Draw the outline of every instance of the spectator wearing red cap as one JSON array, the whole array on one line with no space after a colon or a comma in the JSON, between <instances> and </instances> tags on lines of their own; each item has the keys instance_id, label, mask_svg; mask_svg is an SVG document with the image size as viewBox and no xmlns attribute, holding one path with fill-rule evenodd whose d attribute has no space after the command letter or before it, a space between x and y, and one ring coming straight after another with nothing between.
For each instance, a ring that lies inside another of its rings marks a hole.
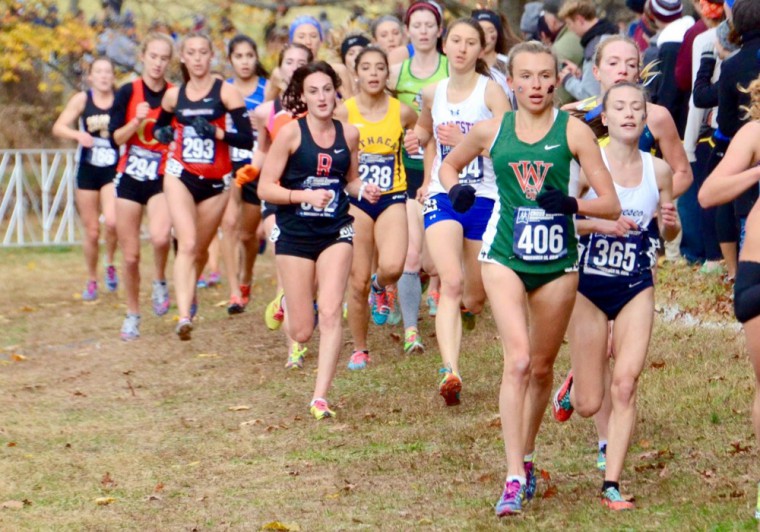
<instances>
[{"instance_id":1,"label":"spectator wearing red cap","mask_svg":"<svg viewBox=\"0 0 760 532\"><path fill-rule=\"evenodd\" d=\"M686 33L683 40L683 44L679 50L676 62L675 73L676 82L679 90L690 92L692 81L692 66L693 56L692 52L695 38L710 28L717 26L724 18L723 0L692 0L695 10L699 14L699 18L696 22Z\"/></svg>"}]
</instances>

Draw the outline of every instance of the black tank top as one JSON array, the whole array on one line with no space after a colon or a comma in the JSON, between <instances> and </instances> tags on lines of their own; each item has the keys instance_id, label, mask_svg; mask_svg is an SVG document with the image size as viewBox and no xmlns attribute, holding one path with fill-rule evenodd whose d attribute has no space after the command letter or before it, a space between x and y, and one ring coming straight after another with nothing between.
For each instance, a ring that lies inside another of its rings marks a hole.
<instances>
[{"instance_id":1,"label":"black tank top","mask_svg":"<svg viewBox=\"0 0 760 532\"><path fill-rule=\"evenodd\" d=\"M101 109L95 103L90 89L86 93L86 102L84 110L80 118L80 129L90 134L94 141L92 148L81 147L79 155L80 163L101 168L115 167L118 159L117 153L109 132L110 114L111 109Z\"/></svg>"},{"instance_id":2,"label":"black tank top","mask_svg":"<svg viewBox=\"0 0 760 532\"><path fill-rule=\"evenodd\" d=\"M353 217L349 215L349 200L344 190L347 175L351 162L351 154L346 142L341 122L334 120L335 134L334 144L328 148L322 148L315 143L306 122L306 116L297 120L301 134L301 143L297 150L290 157L280 182L283 187L292 190L323 189L330 190L333 194L332 201L323 209L318 209L307 203L277 206L277 224L284 238L293 237L302 238L327 237L339 233L342 228L353 221Z\"/></svg>"}]
</instances>

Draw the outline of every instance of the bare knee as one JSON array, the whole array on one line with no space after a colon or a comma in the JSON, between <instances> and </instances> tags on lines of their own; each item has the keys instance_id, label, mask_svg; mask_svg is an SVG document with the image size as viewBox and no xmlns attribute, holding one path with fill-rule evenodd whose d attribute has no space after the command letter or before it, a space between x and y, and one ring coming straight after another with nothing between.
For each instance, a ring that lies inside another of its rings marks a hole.
<instances>
[{"instance_id":1,"label":"bare knee","mask_svg":"<svg viewBox=\"0 0 760 532\"><path fill-rule=\"evenodd\" d=\"M637 386L637 379L631 376L626 375L622 376L613 377L611 388L611 397L614 402L622 405L627 406L633 403Z\"/></svg>"},{"instance_id":2,"label":"bare knee","mask_svg":"<svg viewBox=\"0 0 760 532\"><path fill-rule=\"evenodd\" d=\"M171 240L170 235L167 231L167 233L158 235L151 235L151 243L154 249L166 249L169 247Z\"/></svg>"},{"instance_id":3,"label":"bare knee","mask_svg":"<svg viewBox=\"0 0 760 532\"><path fill-rule=\"evenodd\" d=\"M139 267L140 259L140 254L139 249L135 251L126 251L122 250L123 262L126 268L130 269Z\"/></svg>"},{"instance_id":4,"label":"bare knee","mask_svg":"<svg viewBox=\"0 0 760 532\"><path fill-rule=\"evenodd\" d=\"M503 374L503 379L513 381L526 379L530 376L531 364L530 359L526 349L525 354L508 357L504 359Z\"/></svg>"},{"instance_id":5,"label":"bare knee","mask_svg":"<svg viewBox=\"0 0 760 532\"><path fill-rule=\"evenodd\" d=\"M309 341L313 333L313 324L309 324L297 325L290 323L289 333L293 340L299 343L305 343Z\"/></svg>"},{"instance_id":6,"label":"bare knee","mask_svg":"<svg viewBox=\"0 0 760 532\"><path fill-rule=\"evenodd\" d=\"M533 360L530 369L531 380L533 384L543 387L551 387L553 383L553 363L549 363L544 361L539 361Z\"/></svg>"},{"instance_id":7,"label":"bare knee","mask_svg":"<svg viewBox=\"0 0 760 532\"><path fill-rule=\"evenodd\" d=\"M587 418L593 416L600 410L603 399L603 393L578 393L578 389L575 387L573 406L575 411L582 417Z\"/></svg>"},{"instance_id":8,"label":"bare knee","mask_svg":"<svg viewBox=\"0 0 760 532\"><path fill-rule=\"evenodd\" d=\"M389 284L396 282L401 276L404 270L404 265L403 261L398 261L384 260L381 258L378 265L378 276L388 280Z\"/></svg>"},{"instance_id":9,"label":"bare knee","mask_svg":"<svg viewBox=\"0 0 760 532\"><path fill-rule=\"evenodd\" d=\"M461 274L454 274L450 276L441 276L441 282L440 293L450 298L460 300L463 294L463 279Z\"/></svg>"},{"instance_id":10,"label":"bare knee","mask_svg":"<svg viewBox=\"0 0 760 532\"><path fill-rule=\"evenodd\" d=\"M366 278L363 276L351 276L350 281L350 292L353 298L365 301L370 290L370 279ZM321 313L320 316L321 319Z\"/></svg>"},{"instance_id":11,"label":"bare knee","mask_svg":"<svg viewBox=\"0 0 760 532\"><path fill-rule=\"evenodd\" d=\"M239 239L242 245L247 246L251 244L256 240L257 240L256 236L256 232L241 229L239 232Z\"/></svg>"},{"instance_id":12,"label":"bare knee","mask_svg":"<svg viewBox=\"0 0 760 532\"><path fill-rule=\"evenodd\" d=\"M483 309L485 301L485 293L476 296L464 294L463 299L463 304L467 309L470 312L474 314L479 314Z\"/></svg>"},{"instance_id":13,"label":"bare knee","mask_svg":"<svg viewBox=\"0 0 760 532\"><path fill-rule=\"evenodd\" d=\"M319 314L319 324L320 330L332 330L341 327L342 311L341 305L339 305L334 309L324 309L320 307L318 312Z\"/></svg>"},{"instance_id":14,"label":"bare knee","mask_svg":"<svg viewBox=\"0 0 760 532\"><path fill-rule=\"evenodd\" d=\"M99 238L99 224L95 223L93 224L89 224L85 226L84 234L86 239L91 242L97 242Z\"/></svg>"}]
</instances>

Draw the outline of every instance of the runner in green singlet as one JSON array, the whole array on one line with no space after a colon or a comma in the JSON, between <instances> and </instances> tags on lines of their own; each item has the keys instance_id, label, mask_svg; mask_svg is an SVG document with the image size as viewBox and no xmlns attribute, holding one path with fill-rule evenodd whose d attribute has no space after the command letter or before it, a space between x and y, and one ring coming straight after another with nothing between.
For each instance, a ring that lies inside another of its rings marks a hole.
<instances>
[{"instance_id":1,"label":"runner in green singlet","mask_svg":"<svg viewBox=\"0 0 760 532\"><path fill-rule=\"evenodd\" d=\"M485 152L492 158L499 197L484 237L481 255L483 280L503 346L504 360L500 397L500 410L508 469L504 492L495 507L498 517L521 513L523 501L534 497L536 485L533 462L535 439L551 393L554 361L561 345L573 307L578 282L576 238L573 215L578 214L599 218L618 219L620 207L610 175L604 164L591 129L580 121L552 108L554 88L557 84L557 59L549 48L538 42L520 43L510 51L509 83L516 95L519 110L505 114L503 120L491 119L477 123L443 162L438 174L456 211L466 210L474 203L475 191L471 186L459 184L458 175L471 160ZM577 176L581 167L599 197L593 200L576 199Z\"/></svg>"}]
</instances>

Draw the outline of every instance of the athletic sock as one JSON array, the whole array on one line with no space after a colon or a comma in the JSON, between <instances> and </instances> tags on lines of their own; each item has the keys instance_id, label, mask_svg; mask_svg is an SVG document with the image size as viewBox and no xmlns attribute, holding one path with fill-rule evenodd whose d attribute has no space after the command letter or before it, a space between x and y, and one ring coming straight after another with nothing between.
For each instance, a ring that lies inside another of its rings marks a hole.
<instances>
[{"instance_id":1,"label":"athletic sock","mask_svg":"<svg viewBox=\"0 0 760 532\"><path fill-rule=\"evenodd\" d=\"M397 284L398 288L398 296L401 306L404 328L417 327L421 297L422 295L420 278L418 272L404 272Z\"/></svg>"},{"instance_id":2,"label":"athletic sock","mask_svg":"<svg viewBox=\"0 0 760 532\"><path fill-rule=\"evenodd\" d=\"M619 490L619 484L618 482L608 481L606 479L603 483L602 490L601 490L603 494L608 488L615 488L618 492Z\"/></svg>"},{"instance_id":3,"label":"athletic sock","mask_svg":"<svg viewBox=\"0 0 760 532\"><path fill-rule=\"evenodd\" d=\"M606 439L604 440L599 440L598 443L598 450L601 451L606 449L608 441Z\"/></svg>"},{"instance_id":4,"label":"athletic sock","mask_svg":"<svg viewBox=\"0 0 760 532\"><path fill-rule=\"evenodd\" d=\"M526 463L531 462L533 462L533 454L535 453L532 453L524 455L524 457L523 461Z\"/></svg>"},{"instance_id":5,"label":"athletic sock","mask_svg":"<svg viewBox=\"0 0 760 532\"><path fill-rule=\"evenodd\" d=\"M507 477L506 482L508 483L513 481L516 480L520 483L521 486L525 486L527 481L525 476L513 475L511 475Z\"/></svg>"},{"instance_id":6,"label":"athletic sock","mask_svg":"<svg viewBox=\"0 0 760 532\"><path fill-rule=\"evenodd\" d=\"M377 280L377 276L374 276L371 283L371 287L372 289L375 293L379 293L383 292L385 288L380 286Z\"/></svg>"}]
</instances>

